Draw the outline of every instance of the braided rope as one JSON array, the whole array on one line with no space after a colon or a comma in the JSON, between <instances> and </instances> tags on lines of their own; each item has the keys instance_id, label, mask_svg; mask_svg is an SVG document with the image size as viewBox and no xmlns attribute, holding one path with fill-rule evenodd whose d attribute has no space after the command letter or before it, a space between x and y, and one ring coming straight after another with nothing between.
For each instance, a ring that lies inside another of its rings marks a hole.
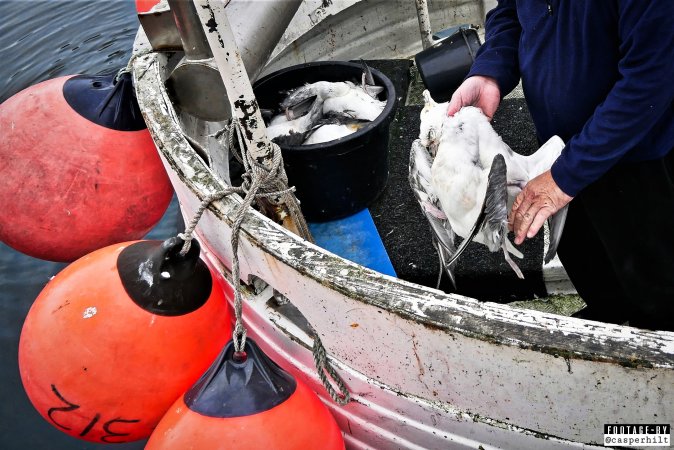
<instances>
[{"instance_id":1,"label":"braided rope","mask_svg":"<svg viewBox=\"0 0 674 450\"><path fill-rule=\"evenodd\" d=\"M238 254L239 232L247 210L255 200L264 199L275 205L285 203L301 234L306 238L311 236L294 193L294 187L287 187L287 177L283 168L281 150L275 143L271 143L272 155L271 164L268 169L255 160L246 149L239 123L233 118L229 127L213 135L217 140L227 130L227 148L244 167L243 184L239 187L232 187L216 192L205 197L186 228L179 236L184 242L181 254L186 254L189 250L197 224L205 211L211 203L234 193L244 195L243 202L235 213L232 227L231 244L233 253L232 264L232 278L235 297L234 305L236 322L233 332L233 344L236 352L244 351L247 333L243 320L243 302L240 287L240 271ZM343 380L329 362L326 350L317 334L313 332L313 357L319 377L330 397L342 407L351 401L350 394ZM337 389L333 386L332 382L336 383Z\"/></svg>"},{"instance_id":2,"label":"braided rope","mask_svg":"<svg viewBox=\"0 0 674 450\"><path fill-rule=\"evenodd\" d=\"M312 332L314 342L313 349L313 357L319 378L330 396L336 403L342 406L348 404L351 400L350 394L343 380L329 362L326 351L321 340L315 331ZM336 390L328 377L329 376L337 386Z\"/></svg>"},{"instance_id":3,"label":"braided rope","mask_svg":"<svg viewBox=\"0 0 674 450\"><path fill-rule=\"evenodd\" d=\"M282 165L282 158L280 148L272 142L271 148L272 152L271 165L267 168L260 164L246 151L238 121L234 118L228 127L229 137L229 150L234 152L235 156L244 164L245 172L242 185L225 189L206 196L202 201L194 216L186 228L185 232L178 235L185 242L179 254L184 255L189 251L196 227L206 209L214 201L219 200L230 194L236 193L244 196L242 204L236 210L232 227L231 244L233 253L232 264L232 275L235 298L235 314L236 322L233 333L233 340L235 351L241 352L245 349L246 330L243 324L242 311L242 299L240 285L240 271L238 253L240 230L248 208L252 206L254 200L263 198L270 199L293 197L294 187L287 188L287 178L279 176ZM243 154L239 155L235 150L234 141L235 134Z\"/></svg>"}]
</instances>

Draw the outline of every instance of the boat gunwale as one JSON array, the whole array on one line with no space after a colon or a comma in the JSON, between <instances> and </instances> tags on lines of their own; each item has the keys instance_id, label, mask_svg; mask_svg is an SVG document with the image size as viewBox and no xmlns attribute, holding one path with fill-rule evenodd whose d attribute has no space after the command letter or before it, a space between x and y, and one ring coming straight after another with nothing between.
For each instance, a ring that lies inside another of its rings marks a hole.
<instances>
[{"instance_id":1,"label":"boat gunwale","mask_svg":"<svg viewBox=\"0 0 674 450\"><path fill-rule=\"evenodd\" d=\"M515 309L511 307L447 293L384 275L349 261L307 242L250 208L241 227L241 238L296 272L346 296L395 314L401 317L450 334L457 333L497 345L507 345L549 354L558 357L606 362L634 368L645 367L674 368L674 333L638 329L626 326L599 323L534 311ZM162 79L162 65L159 54L151 53L135 59L133 69L136 91L141 110L156 145L165 162L175 171L183 184L201 201L207 195L227 187L211 170L196 153L181 133L177 116L164 89ZM235 211L243 201L237 196L229 196L211 204L208 210L231 228ZM344 268L351 273L348 277L339 275Z\"/></svg>"}]
</instances>

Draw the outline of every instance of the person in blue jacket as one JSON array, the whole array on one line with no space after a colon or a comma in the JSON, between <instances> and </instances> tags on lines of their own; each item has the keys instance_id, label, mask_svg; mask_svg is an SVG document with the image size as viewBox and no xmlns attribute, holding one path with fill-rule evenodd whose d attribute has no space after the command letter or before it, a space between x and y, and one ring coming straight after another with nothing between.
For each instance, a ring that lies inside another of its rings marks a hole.
<instances>
[{"instance_id":1,"label":"person in blue jacket","mask_svg":"<svg viewBox=\"0 0 674 450\"><path fill-rule=\"evenodd\" d=\"M517 245L537 234L546 219L568 203L569 213L558 254L576 289L589 306L581 313L587 318L654 329L674 330L674 137L674 1L645 0L502 0L487 14L485 43L479 50L469 74L450 100L447 114L452 115L465 105L475 105L491 118L503 97L516 87L520 79L540 143L557 134L567 143L551 170L530 181L516 199L509 216Z\"/></svg>"}]
</instances>

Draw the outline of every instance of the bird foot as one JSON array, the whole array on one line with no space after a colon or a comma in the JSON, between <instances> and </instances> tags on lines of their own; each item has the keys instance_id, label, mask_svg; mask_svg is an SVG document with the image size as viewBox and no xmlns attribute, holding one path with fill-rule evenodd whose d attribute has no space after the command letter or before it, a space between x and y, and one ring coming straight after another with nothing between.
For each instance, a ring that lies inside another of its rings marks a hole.
<instances>
[{"instance_id":1,"label":"bird foot","mask_svg":"<svg viewBox=\"0 0 674 450\"><path fill-rule=\"evenodd\" d=\"M445 220L448 218L447 217L444 212L430 203L426 201L425 200L422 204L425 210L433 216L441 220Z\"/></svg>"},{"instance_id":2,"label":"bird foot","mask_svg":"<svg viewBox=\"0 0 674 450\"><path fill-rule=\"evenodd\" d=\"M504 255L505 260L506 260L514 272L515 272L519 279L524 279L524 276L522 272L518 266L512 259L505 244L502 247L502 248Z\"/></svg>"}]
</instances>

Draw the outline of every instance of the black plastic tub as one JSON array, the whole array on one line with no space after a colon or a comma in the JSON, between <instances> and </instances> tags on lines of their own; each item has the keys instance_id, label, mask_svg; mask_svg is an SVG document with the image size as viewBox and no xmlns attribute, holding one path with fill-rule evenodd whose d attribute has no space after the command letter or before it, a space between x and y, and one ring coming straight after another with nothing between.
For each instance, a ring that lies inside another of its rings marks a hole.
<instances>
[{"instance_id":1,"label":"black plastic tub","mask_svg":"<svg viewBox=\"0 0 674 450\"><path fill-rule=\"evenodd\" d=\"M332 220L349 216L365 208L384 190L388 177L388 156L389 126L394 116L397 103L395 90L391 81L378 70L371 69L376 84L385 88L379 96L380 100L387 101L384 110L375 120L351 135L325 143L302 146L281 146L284 162L290 185L294 186L304 214L307 220L316 222ZM362 66L358 63L330 61L307 63L286 68L268 75L254 84L254 91L261 108L277 109L287 90L318 81L346 81L361 82Z\"/></svg>"}]
</instances>

